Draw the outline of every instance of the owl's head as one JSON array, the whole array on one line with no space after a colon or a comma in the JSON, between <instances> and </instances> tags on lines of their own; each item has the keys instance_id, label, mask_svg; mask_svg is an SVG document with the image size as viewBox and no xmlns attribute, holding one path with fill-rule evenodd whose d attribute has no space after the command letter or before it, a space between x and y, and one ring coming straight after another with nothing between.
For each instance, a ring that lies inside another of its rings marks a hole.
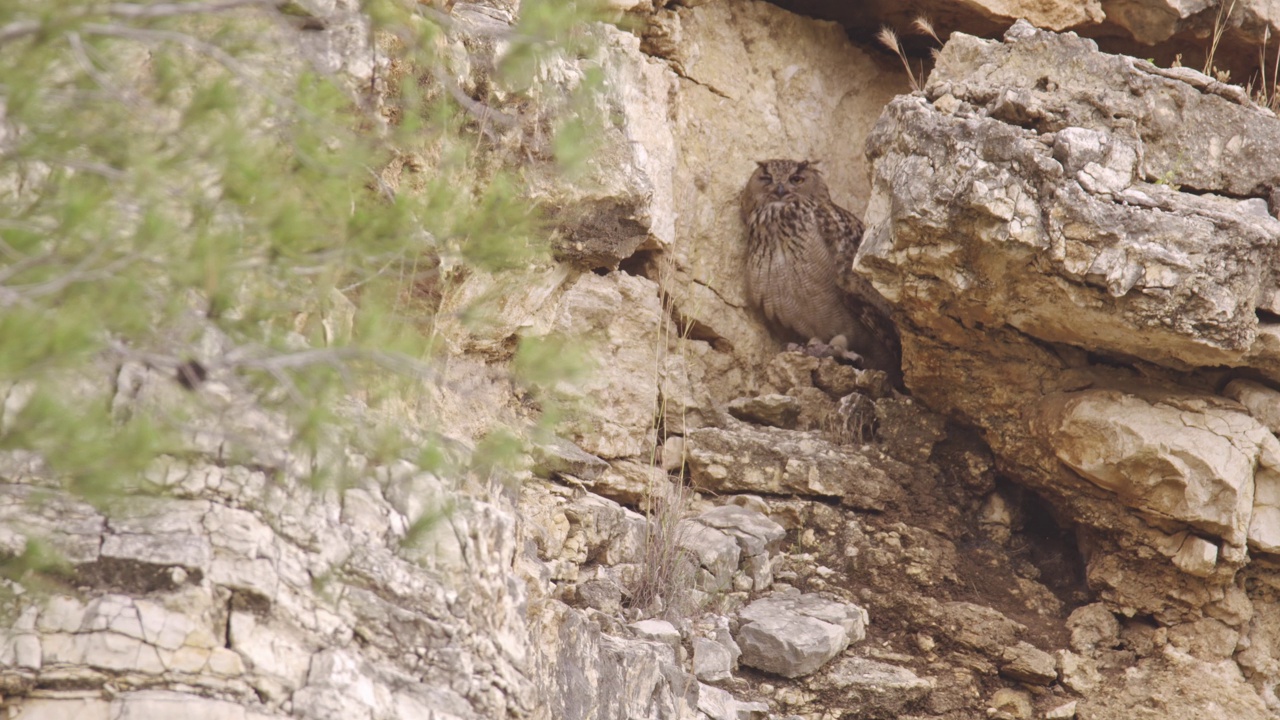
<instances>
[{"instance_id":1,"label":"owl's head","mask_svg":"<svg viewBox=\"0 0 1280 720\"><path fill-rule=\"evenodd\" d=\"M744 191L743 202L744 211L749 212L764 205L779 202L787 203L809 198L829 201L829 191L821 174L816 166L817 161L773 159L758 162L757 167Z\"/></svg>"}]
</instances>

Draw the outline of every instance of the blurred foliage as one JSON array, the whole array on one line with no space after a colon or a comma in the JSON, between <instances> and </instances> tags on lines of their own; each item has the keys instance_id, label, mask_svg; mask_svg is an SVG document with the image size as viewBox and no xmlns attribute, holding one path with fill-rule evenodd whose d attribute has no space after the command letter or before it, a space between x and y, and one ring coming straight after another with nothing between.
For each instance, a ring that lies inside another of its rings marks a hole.
<instances>
[{"instance_id":1,"label":"blurred foliage","mask_svg":"<svg viewBox=\"0 0 1280 720\"><path fill-rule=\"evenodd\" d=\"M183 454L208 411L204 385L214 380L250 391L259 407L288 419L297 456L318 458L326 442L355 449L378 461L404 456L444 472L507 467L519 440L499 429L483 440L474 466L422 441L413 445L399 427L355 428L340 401L355 391L368 406L400 401L422 383L436 382L431 317L444 284L460 274L522 268L547 259L547 221L528 200L522 154L509 149L513 135L567 173L590 156L592 94L601 77L592 71L561 93L559 117L524 117L519 110L538 87L540 65L552 57L584 58L592 51L588 21L602 17L596 3L525 0L508 35L488 39L492 73L465 93L458 85L460 43L454 18L435 6L400 0L363 0L373 77L357 78L324 62L324 43L312 41L330 20L310 16L307 2L216 0L145 4L68 0L7 0L0 7L0 451L37 453L56 483L95 503L138 488L121 479L136 477L160 454ZM516 359L520 382L539 387L578 376L561 355L523 344ZM172 378L170 392L130 399L120 370L132 366ZM328 464L325 478L342 476Z\"/></svg>"}]
</instances>

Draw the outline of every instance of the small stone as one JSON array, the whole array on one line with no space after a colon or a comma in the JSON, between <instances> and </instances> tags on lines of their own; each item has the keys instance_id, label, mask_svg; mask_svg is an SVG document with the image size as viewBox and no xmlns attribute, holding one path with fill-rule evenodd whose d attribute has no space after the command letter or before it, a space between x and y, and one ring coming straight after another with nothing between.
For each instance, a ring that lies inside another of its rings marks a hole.
<instances>
[{"instance_id":1,"label":"small stone","mask_svg":"<svg viewBox=\"0 0 1280 720\"><path fill-rule=\"evenodd\" d=\"M991 710L1013 720L1028 720L1032 717L1033 709L1030 694L1026 692L1009 688L1001 688L993 694L989 705Z\"/></svg>"},{"instance_id":2,"label":"small stone","mask_svg":"<svg viewBox=\"0 0 1280 720\"><path fill-rule=\"evenodd\" d=\"M1218 546L1214 543L1194 535L1189 535L1184 541L1172 560L1175 566L1187 574L1199 577L1207 577L1212 574L1218 558Z\"/></svg>"},{"instance_id":3,"label":"small stone","mask_svg":"<svg viewBox=\"0 0 1280 720\"><path fill-rule=\"evenodd\" d=\"M707 574L697 588L709 592L717 592L729 586L739 566L741 558L741 550L735 538L720 530L709 527L694 520L684 520L677 525L677 542L680 547L688 550Z\"/></svg>"},{"instance_id":4,"label":"small stone","mask_svg":"<svg viewBox=\"0 0 1280 720\"><path fill-rule=\"evenodd\" d=\"M1095 661L1091 658L1082 656L1067 650L1059 650L1058 655L1058 664L1061 670L1062 683L1067 689L1082 695L1088 695L1103 681Z\"/></svg>"},{"instance_id":5,"label":"small stone","mask_svg":"<svg viewBox=\"0 0 1280 720\"><path fill-rule=\"evenodd\" d=\"M981 529L995 542L1002 544L1008 541L1011 537L1012 515L1007 499L1000 492L993 492L985 500L979 512L978 522Z\"/></svg>"},{"instance_id":6,"label":"small stone","mask_svg":"<svg viewBox=\"0 0 1280 720\"><path fill-rule=\"evenodd\" d=\"M992 656L998 657L1004 649L1017 643L1017 636L1026 631L1026 627L1012 620L993 608L962 601L954 601L941 604L937 620L939 632L964 647Z\"/></svg>"},{"instance_id":7,"label":"small stone","mask_svg":"<svg viewBox=\"0 0 1280 720\"><path fill-rule=\"evenodd\" d=\"M664 440L661 451L661 465L663 470L667 472L674 472L683 467L685 459L685 442L683 437L678 435L671 435Z\"/></svg>"},{"instance_id":8,"label":"small stone","mask_svg":"<svg viewBox=\"0 0 1280 720\"><path fill-rule=\"evenodd\" d=\"M1001 674L1016 680L1039 685L1048 685L1057 679L1056 663L1053 656L1024 641L1020 641L1014 646L1006 648L1002 656Z\"/></svg>"},{"instance_id":9,"label":"small stone","mask_svg":"<svg viewBox=\"0 0 1280 720\"><path fill-rule=\"evenodd\" d=\"M859 381L866 375L850 365L840 363L830 358L822 358L819 363L817 368L813 375L814 384L834 398L843 397L862 388L866 384Z\"/></svg>"},{"instance_id":10,"label":"small stone","mask_svg":"<svg viewBox=\"0 0 1280 720\"><path fill-rule=\"evenodd\" d=\"M699 689L697 709L713 720L737 720L730 706L735 702L732 694L725 690L700 683Z\"/></svg>"},{"instance_id":11,"label":"small stone","mask_svg":"<svg viewBox=\"0 0 1280 720\"><path fill-rule=\"evenodd\" d=\"M1070 720L1076 716L1077 701L1073 700L1062 705L1056 707L1046 712L1045 716L1046 720Z\"/></svg>"},{"instance_id":12,"label":"small stone","mask_svg":"<svg viewBox=\"0 0 1280 720\"><path fill-rule=\"evenodd\" d=\"M656 496L661 496L670 491L670 482L665 469L648 463L623 460L616 460L593 481L586 484L591 492L619 503L644 507Z\"/></svg>"},{"instance_id":13,"label":"small stone","mask_svg":"<svg viewBox=\"0 0 1280 720\"><path fill-rule=\"evenodd\" d=\"M783 352L774 356L765 369L765 377L768 384L780 392L789 392L794 388L813 387L812 378L820 362L818 358L799 352Z\"/></svg>"},{"instance_id":14,"label":"small stone","mask_svg":"<svg viewBox=\"0 0 1280 720\"><path fill-rule=\"evenodd\" d=\"M627 627L631 629L637 637L664 643L670 646L676 651L678 658L681 645L681 636L678 630L668 621L655 619L649 619L631 623Z\"/></svg>"},{"instance_id":15,"label":"small stone","mask_svg":"<svg viewBox=\"0 0 1280 720\"><path fill-rule=\"evenodd\" d=\"M931 653L936 647L936 642L934 638L927 634L921 633L915 636L916 644L919 650L924 653Z\"/></svg>"},{"instance_id":16,"label":"small stone","mask_svg":"<svg viewBox=\"0 0 1280 720\"><path fill-rule=\"evenodd\" d=\"M751 398L738 398L729 403L727 409L732 416L742 421L788 429L794 429L800 416L800 402L793 397L777 394L770 394Z\"/></svg>"},{"instance_id":17,"label":"small stone","mask_svg":"<svg viewBox=\"0 0 1280 720\"><path fill-rule=\"evenodd\" d=\"M1243 379L1235 379L1228 383L1223 390L1223 395L1243 404L1251 415L1274 433L1280 433L1280 393L1260 383Z\"/></svg>"},{"instance_id":18,"label":"small stone","mask_svg":"<svg viewBox=\"0 0 1280 720\"><path fill-rule=\"evenodd\" d=\"M1003 37L1006 42L1013 43L1033 37L1038 31L1031 23L1024 19L1020 18L1012 25L1007 29Z\"/></svg>"},{"instance_id":19,"label":"small stone","mask_svg":"<svg viewBox=\"0 0 1280 720\"><path fill-rule=\"evenodd\" d=\"M758 702L743 702L736 699L727 691L701 683L699 688L697 709L712 720L764 720L769 717L769 709L767 704Z\"/></svg>"},{"instance_id":20,"label":"small stone","mask_svg":"<svg viewBox=\"0 0 1280 720\"><path fill-rule=\"evenodd\" d=\"M780 525L761 513L734 505L724 505L703 513L696 518L697 522L720 530L734 537L738 542L745 555L760 555L777 544L785 535L785 529Z\"/></svg>"},{"instance_id":21,"label":"small stone","mask_svg":"<svg viewBox=\"0 0 1280 720\"><path fill-rule=\"evenodd\" d=\"M769 506L763 499L756 495L748 494L735 494L728 499L726 504L733 505L768 516L769 514Z\"/></svg>"},{"instance_id":22,"label":"small stone","mask_svg":"<svg viewBox=\"0 0 1280 720\"><path fill-rule=\"evenodd\" d=\"M596 609L606 613L613 613L621 610L622 593L618 583L611 578L604 576L578 583L576 590L577 602L582 606Z\"/></svg>"},{"instance_id":23,"label":"small stone","mask_svg":"<svg viewBox=\"0 0 1280 720\"><path fill-rule=\"evenodd\" d=\"M736 705L736 720L767 720L770 715L769 707L766 703L760 702L750 702L738 701Z\"/></svg>"},{"instance_id":24,"label":"small stone","mask_svg":"<svg viewBox=\"0 0 1280 720\"><path fill-rule=\"evenodd\" d=\"M557 436L546 442L534 445L529 450L534 463L533 470L540 477L566 474L590 483L598 478L610 466L606 461L588 452L569 440Z\"/></svg>"},{"instance_id":25,"label":"small stone","mask_svg":"<svg viewBox=\"0 0 1280 720\"><path fill-rule=\"evenodd\" d=\"M1119 639L1120 626L1114 614L1103 603L1095 603L1075 609L1068 618L1067 626L1071 633L1070 646L1075 652L1086 655L1098 647L1108 647L1114 645Z\"/></svg>"},{"instance_id":26,"label":"small stone","mask_svg":"<svg viewBox=\"0 0 1280 720\"><path fill-rule=\"evenodd\" d=\"M202 672L208 663L210 651L192 647L182 647L174 652L165 659L166 670L194 674Z\"/></svg>"},{"instance_id":27,"label":"small stone","mask_svg":"<svg viewBox=\"0 0 1280 720\"><path fill-rule=\"evenodd\" d=\"M718 642L704 638L693 638L693 670L695 675L700 681L710 683L719 682L730 678L733 658L729 650Z\"/></svg>"},{"instance_id":28,"label":"small stone","mask_svg":"<svg viewBox=\"0 0 1280 720\"><path fill-rule=\"evenodd\" d=\"M42 632L76 632L80 630L86 611L85 605L78 600L67 596L59 595L50 598L40 615L37 622L38 629Z\"/></svg>"}]
</instances>

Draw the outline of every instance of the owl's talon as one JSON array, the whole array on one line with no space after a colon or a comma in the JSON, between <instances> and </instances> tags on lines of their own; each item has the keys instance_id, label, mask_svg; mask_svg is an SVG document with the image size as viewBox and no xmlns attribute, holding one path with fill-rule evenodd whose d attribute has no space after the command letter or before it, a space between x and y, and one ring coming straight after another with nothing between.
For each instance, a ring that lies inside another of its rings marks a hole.
<instances>
[{"instance_id":1,"label":"owl's talon","mask_svg":"<svg viewBox=\"0 0 1280 720\"><path fill-rule=\"evenodd\" d=\"M829 342L824 342L816 338L810 339L804 346L797 343L788 343L785 349L791 352L799 352L817 358L831 358L843 364L848 364L860 368L865 368L865 359L857 353L847 349L842 342L844 336L838 336Z\"/></svg>"}]
</instances>

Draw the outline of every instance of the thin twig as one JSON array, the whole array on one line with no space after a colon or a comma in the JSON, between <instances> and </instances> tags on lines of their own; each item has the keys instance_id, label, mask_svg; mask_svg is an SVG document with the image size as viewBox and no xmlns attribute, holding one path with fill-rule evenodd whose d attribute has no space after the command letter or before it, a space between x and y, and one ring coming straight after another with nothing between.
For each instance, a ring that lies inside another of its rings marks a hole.
<instances>
[{"instance_id":1,"label":"thin twig","mask_svg":"<svg viewBox=\"0 0 1280 720\"><path fill-rule=\"evenodd\" d=\"M99 246L73 268L61 273L57 277L42 283L5 288L10 292L12 301L29 300L58 293L74 284L90 282L115 276L122 268L141 257L133 253L116 259L99 268L94 269L90 266L102 257L105 251ZM6 307L13 302L5 302Z\"/></svg>"},{"instance_id":2,"label":"thin twig","mask_svg":"<svg viewBox=\"0 0 1280 720\"><path fill-rule=\"evenodd\" d=\"M123 171L103 163L77 160L48 160L47 163L52 166L63 167L74 170L95 174L114 181L119 181L126 178L127 174Z\"/></svg>"},{"instance_id":3,"label":"thin twig","mask_svg":"<svg viewBox=\"0 0 1280 720\"><path fill-rule=\"evenodd\" d=\"M55 256L51 251L46 253L24 257L12 263L0 270L0 285L4 285L11 278L30 269L49 262L53 260ZM6 246L7 250L12 250Z\"/></svg>"},{"instance_id":4,"label":"thin twig","mask_svg":"<svg viewBox=\"0 0 1280 720\"><path fill-rule=\"evenodd\" d=\"M219 2L205 2L148 4L120 3L98 8L92 8L78 14L81 19L103 14L112 17L127 19L155 19L197 14L212 14L247 7L272 8L275 0L223 0ZM25 36L39 33L46 25L40 21L34 20L18 20L0 28L0 43Z\"/></svg>"},{"instance_id":5,"label":"thin twig","mask_svg":"<svg viewBox=\"0 0 1280 720\"><path fill-rule=\"evenodd\" d=\"M133 90L122 88L111 80L111 78L98 67L89 56L88 51L83 42L79 32L68 32L67 37L76 58L82 68L103 90L108 92L117 99L123 101L132 108L141 104L141 100Z\"/></svg>"},{"instance_id":6,"label":"thin twig","mask_svg":"<svg viewBox=\"0 0 1280 720\"><path fill-rule=\"evenodd\" d=\"M132 19L148 19L172 17L196 14L212 14L247 7L273 8L276 0L222 0L217 2L163 3L150 4L118 3L105 6L102 11L111 16Z\"/></svg>"},{"instance_id":7,"label":"thin twig","mask_svg":"<svg viewBox=\"0 0 1280 720\"><path fill-rule=\"evenodd\" d=\"M456 82L442 70L433 67L433 74L440 83L460 106L483 124L491 120L497 125L506 130L516 127L519 122L518 118L505 114L469 97Z\"/></svg>"},{"instance_id":8,"label":"thin twig","mask_svg":"<svg viewBox=\"0 0 1280 720\"><path fill-rule=\"evenodd\" d=\"M89 23L82 26L81 31L87 34L136 40L146 42L166 42L180 45L197 53L211 58L226 68L242 80L260 89L274 100L286 106L293 106L290 101L269 89L255 77L248 67L220 47L185 33L164 30L135 28L112 24Z\"/></svg>"},{"instance_id":9,"label":"thin twig","mask_svg":"<svg viewBox=\"0 0 1280 720\"><path fill-rule=\"evenodd\" d=\"M37 21L29 20L13 22L0 28L0 44L26 35L34 34L42 28L43 24Z\"/></svg>"},{"instance_id":10,"label":"thin twig","mask_svg":"<svg viewBox=\"0 0 1280 720\"><path fill-rule=\"evenodd\" d=\"M459 30L471 37L484 37L508 40L521 40L535 43L538 39L531 36L515 33L509 25L505 25L496 20L491 24L467 23L465 28L452 16L428 5L419 4L414 8L416 12L448 31Z\"/></svg>"}]
</instances>

